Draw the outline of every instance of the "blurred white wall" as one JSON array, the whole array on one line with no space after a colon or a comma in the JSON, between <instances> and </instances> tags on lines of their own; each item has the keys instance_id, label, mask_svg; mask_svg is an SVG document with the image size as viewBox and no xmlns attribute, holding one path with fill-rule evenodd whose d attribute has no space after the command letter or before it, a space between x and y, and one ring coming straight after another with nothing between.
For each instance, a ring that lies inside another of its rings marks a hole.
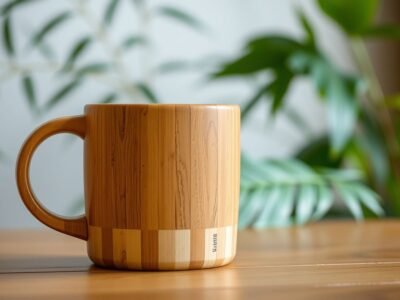
<instances>
[{"instance_id":1,"label":"blurred white wall","mask_svg":"<svg viewBox=\"0 0 400 300\"><path fill-rule=\"evenodd\" d=\"M156 18L149 29L156 46L154 53L147 54L150 65L177 59L195 60L215 54L228 58L238 53L246 40L257 34L267 32L278 32L300 37L302 33L295 17L295 7L302 8L315 26L321 47L344 69L349 69L352 65L343 39L328 20L322 16L311 0L253 0L249 1L235 0L185 0L149 0L150 6L168 4L192 13L207 24L210 34L202 35L166 19ZM77 91L65 101L45 115L38 117L32 115L21 92L19 80L16 76L0 80L0 149L6 152L8 161L0 163L0 227L6 228L35 227L42 226L24 207L16 189L14 169L16 157L22 142L33 129L44 121L60 116L81 114L85 104L96 101L108 89L92 81ZM56 136L43 144L36 153L31 166L32 185L39 199L51 210L60 214L69 215L74 202L83 194L82 157L82 142L77 139L68 139L63 136ZM163 102L194 103L240 103L249 98L252 92L249 84L239 79L204 83L205 74L194 70L189 72L177 73L151 78L157 93ZM278 116L276 120L267 120L267 106L261 105L242 128L242 149L253 156L285 157L289 155L304 142L304 135L283 116ZM19 37L18 48L24 49L29 36L54 14L70 6L74 1L52 1L46 0L34 5L27 5L13 14L14 29ZM300 80L293 85L288 96L289 104L304 117L315 136L326 128L324 111L307 80ZM65 57L70 44L90 28L83 21L75 20L57 34L51 36L50 43L56 50L58 57ZM134 19L128 0L123 0L119 8L110 33L113 41L117 41L130 32L137 30L138 21ZM43 73L35 77L38 84L37 92L42 104L61 82L59 76ZM144 54L139 54L128 60L128 67L134 76L140 78ZM101 16L105 1L91 1L91 10L96 17ZM104 55L101 49L95 46L88 51L81 61ZM20 54L19 61L32 62L37 58L37 54L28 55ZM4 71L6 60L4 53L0 53L1 75ZM1 0L1 5L7 1Z\"/></svg>"}]
</instances>

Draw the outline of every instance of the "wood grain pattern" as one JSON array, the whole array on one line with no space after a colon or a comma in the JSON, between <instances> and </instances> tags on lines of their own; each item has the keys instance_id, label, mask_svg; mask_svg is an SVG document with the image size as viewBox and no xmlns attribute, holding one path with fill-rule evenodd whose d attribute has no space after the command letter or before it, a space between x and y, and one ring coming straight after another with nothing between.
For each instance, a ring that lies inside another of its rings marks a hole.
<instances>
[{"instance_id":1,"label":"wood grain pattern","mask_svg":"<svg viewBox=\"0 0 400 300\"><path fill-rule=\"evenodd\" d=\"M202 229L191 229L191 242L190 247L191 251L190 252L190 263L189 268L192 269L200 269L204 264L205 259L204 254L206 245L205 241L205 237L204 230Z\"/></svg>"},{"instance_id":2,"label":"wood grain pattern","mask_svg":"<svg viewBox=\"0 0 400 300\"><path fill-rule=\"evenodd\" d=\"M175 269L175 265L176 241L176 230L159 230L158 233L158 268L162 270L171 270Z\"/></svg>"},{"instance_id":3,"label":"wood grain pattern","mask_svg":"<svg viewBox=\"0 0 400 300\"><path fill-rule=\"evenodd\" d=\"M217 201L218 151L218 141L217 137L218 119L218 109L210 111L205 107L191 107L191 200L191 228L212 228L216 227L217 219Z\"/></svg>"},{"instance_id":4,"label":"wood grain pattern","mask_svg":"<svg viewBox=\"0 0 400 300\"><path fill-rule=\"evenodd\" d=\"M119 268L132 269L136 269L140 270L142 268L141 259L141 231L136 229L113 229L113 261L115 266ZM97 228L101 230L101 227L97 227Z\"/></svg>"},{"instance_id":5,"label":"wood grain pattern","mask_svg":"<svg viewBox=\"0 0 400 300\"><path fill-rule=\"evenodd\" d=\"M90 240L88 250L89 255L96 264L106 267L114 267L122 269L155 270L177 270L211 268L225 265L232 261L235 253L234 249L237 231L235 226L228 226L216 228L198 229L143 230L133 229L113 229L95 226L89 226L89 234Z\"/></svg>"},{"instance_id":6,"label":"wood grain pattern","mask_svg":"<svg viewBox=\"0 0 400 300\"><path fill-rule=\"evenodd\" d=\"M130 299L260 299L350 299L400 299L400 221L395 220L359 222L325 222L302 227L239 232L238 241L238 254L233 263L225 267L192 272L124 272L94 267L87 257L84 242L49 230L41 231L0 231L0 299L103 299L107 298Z\"/></svg>"},{"instance_id":7,"label":"wood grain pattern","mask_svg":"<svg viewBox=\"0 0 400 300\"><path fill-rule=\"evenodd\" d=\"M176 228L181 229L190 228L191 220L191 201L186 200L192 197L191 188L191 126L191 114L189 106L175 106L175 121L176 153L175 151L176 159L176 194L175 196L176 202L175 206L176 210Z\"/></svg>"},{"instance_id":8,"label":"wood grain pattern","mask_svg":"<svg viewBox=\"0 0 400 300\"><path fill-rule=\"evenodd\" d=\"M157 147L159 150L160 161L159 162L159 170L158 174L159 182L157 189L159 193L158 202L158 214L159 224L158 229L176 229L176 203L178 188L177 189L176 151L176 121L175 106L169 106L159 114L158 143Z\"/></svg>"},{"instance_id":9,"label":"wood grain pattern","mask_svg":"<svg viewBox=\"0 0 400 300\"><path fill-rule=\"evenodd\" d=\"M217 257L217 253L213 251L214 236L221 230L221 246L225 243L226 227L236 228L239 196L240 158L240 111L238 106L222 105L87 105L83 116L72 119L73 126L57 121L43 127L46 132L38 135L43 139L55 133L69 131L84 137L84 166L86 217L72 221L57 219L48 222L46 212L36 216L47 224L71 234L88 240L88 255L98 264L109 267L152 269L201 268L214 267L228 262L232 257ZM184 238L190 251L189 262L175 256L177 247L176 234L167 231L178 230L180 234L186 229L188 237ZM128 253L136 241L130 240L131 234L117 230L140 230L140 261L129 262L128 257L136 257L137 253ZM36 203L28 193L24 182L20 193L27 203ZM39 139L33 138L25 147L31 155L30 147L37 145ZM24 166L31 159L23 152L21 161ZM236 230L231 229L229 240L234 243ZM22 166L20 179L28 178ZM220 250L219 255L224 255L225 251ZM57 225L59 221L66 225ZM89 238L86 234L89 226Z\"/></svg>"},{"instance_id":10,"label":"wood grain pattern","mask_svg":"<svg viewBox=\"0 0 400 300\"><path fill-rule=\"evenodd\" d=\"M102 243L103 245L102 236L102 232L101 227L88 226L88 230L89 232L88 236L89 238L87 251L91 256L92 261L93 261L98 264L103 264Z\"/></svg>"},{"instance_id":11,"label":"wood grain pattern","mask_svg":"<svg viewBox=\"0 0 400 300\"><path fill-rule=\"evenodd\" d=\"M191 268L190 267L191 259L191 230L185 229L187 230L181 230L175 231L174 237L175 241L175 257L174 259L175 263L173 268L182 270ZM163 247L159 247L159 251L162 251Z\"/></svg>"},{"instance_id":12,"label":"wood grain pattern","mask_svg":"<svg viewBox=\"0 0 400 300\"><path fill-rule=\"evenodd\" d=\"M86 194L88 209L89 226L119 229L141 229L141 269L159 269L193 268L197 264L175 259L176 235L166 230L202 230L198 233L203 236L198 244L192 241L196 234L190 236L189 245L190 251L202 253L203 258L196 258L199 267L216 267L216 253L208 253L211 249L212 233L228 226L236 225L238 194L238 184L240 157L240 142L240 113L238 107L232 106L193 105L89 105L85 110L88 126L86 143L85 178L89 183ZM125 246L121 245L103 246L103 262L106 266L121 265L120 258L115 265L112 249ZM220 265L232 258L217 260ZM106 240L103 232L103 242L109 243L110 237ZM232 242L236 233L232 230Z\"/></svg>"},{"instance_id":13,"label":"wood grain pattern","mask_svg":"<svg viewBox=\"0 0 400 300\"><path fill-rule=\"evenodd\" d=\"M159 238L157 230L147 230L145 231L141 231L141 253L142 269L147 270L156 270L160 268L159 261Z\"/></svg>"},{"instance_id":14,"label":"wood grain pattern","mask_svg":"<svg viewBox=\"0 0 400 300\"><path fill-rule=\"evenodd\" d=\"M29 173L31 160L34 153L38 146L46 139L53 135L61 133L70 133L85 139L86 127L86 119L82 116L75 116L56 119L44 124L35 130L27 139L24 143L20 151L17 161L16 172L17 184L20 195L25 205L32 214L39 220L46 225L58 231L84 240L88 240L87 223L86 218L82 216L75 218L63 218L55 214L50 213L46 208L41 205L32 190L30 182Z\"/></svg>"}]
</instances>

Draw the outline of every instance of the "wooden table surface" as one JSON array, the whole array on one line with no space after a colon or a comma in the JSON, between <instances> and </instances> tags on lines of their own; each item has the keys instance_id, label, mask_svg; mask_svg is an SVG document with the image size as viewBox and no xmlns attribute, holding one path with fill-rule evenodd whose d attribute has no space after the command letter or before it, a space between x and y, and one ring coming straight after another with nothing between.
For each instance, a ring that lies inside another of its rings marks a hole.
<instances>
[{"instance_id":1,"label":"wooden table surface","mask_svg":"<svg viewBox=\"0 0 400 300\"><path fill-rule=\"evenodd\" d=\"M331 222L314 224L299 228L275 229L259 231L241 231L238 240L238 254L233 263L225 267L213 269L193 271L159 272L138 272L118 271L94 267L86 256L85 242L48 230L26 231L0 231L0 299L17 299L21 298L34 299L103 299L107 298L124 299L203 299L324 299L400 299L400 221L371 221L363 223L347 222Z\"/></svg>"}]
</instances>

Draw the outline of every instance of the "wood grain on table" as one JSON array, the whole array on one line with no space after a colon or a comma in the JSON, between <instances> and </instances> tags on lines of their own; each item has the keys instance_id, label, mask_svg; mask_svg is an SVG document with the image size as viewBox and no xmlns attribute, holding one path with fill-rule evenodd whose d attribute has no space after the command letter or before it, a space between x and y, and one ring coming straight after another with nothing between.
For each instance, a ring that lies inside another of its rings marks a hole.
<instances>
[{"instance_id":1,"label":"wood grain on table","mask_svg":"<svg viewBox=\"0 0 400 300\"><path fill-rule=\"evenodd\" d=\"M98 268L92 265L86 255L86 246L84 242L49 230L0 231L0 299L58 299L62 298L75 299L103 299L108 297L117 299L204 299L339 299L400 299L400 221L371 221L363 223L347 222L329 222L314 224L299 228L274 229L258 231L243 231L239 233L237 257L229 266L214 269L193 271L155 272L118 271Z\"/></svg>"}]
</instances>

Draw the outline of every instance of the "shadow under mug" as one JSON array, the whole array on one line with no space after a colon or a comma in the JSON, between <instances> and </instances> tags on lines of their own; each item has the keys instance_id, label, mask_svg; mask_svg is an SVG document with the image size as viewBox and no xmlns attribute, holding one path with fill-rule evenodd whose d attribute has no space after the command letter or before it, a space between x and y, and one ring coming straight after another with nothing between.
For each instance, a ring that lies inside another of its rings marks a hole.
<instances>
[{"instance_id":1,"label":"shadow under mug","mask_svg":"<svg viewBox=\"0 0 400 300\"><path fill-rule=\"evenodd\" d=\"M37 219L51 228L87 241L89 257L96 265L126 269L157 270L201 269L225 265L234 259L236 251L237 226L240 178L240 110L238 106L232 105L96 104L86 106L84 115L55 119L37 128L23 145L17 163L17 182L20 195L26 206ZM39 202L32 191L29 178L30 161L35 150L46 138L59 133L72 133L84 139L84 175L85 215L75 218L65 218L49 212Z\"/></svg>"}]
</instances>

